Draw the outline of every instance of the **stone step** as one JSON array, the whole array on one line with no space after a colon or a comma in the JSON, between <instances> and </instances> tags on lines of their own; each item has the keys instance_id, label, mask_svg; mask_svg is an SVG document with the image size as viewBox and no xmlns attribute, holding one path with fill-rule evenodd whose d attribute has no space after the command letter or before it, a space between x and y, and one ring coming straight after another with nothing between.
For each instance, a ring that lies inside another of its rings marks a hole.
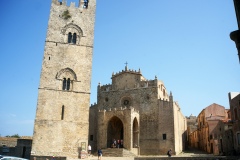
<instances>
[{"instance_id":1,"label":"stone step","mask_svg":"<svg viewBox=\"0 0 240 160\"><path fill-rule=\"evenodd\" d=\"M123 148L108 148L106 149L102 149L103 155L105 157L132 157L136 156L136 155L129 151Z\"/></svg>"}]
</instances>

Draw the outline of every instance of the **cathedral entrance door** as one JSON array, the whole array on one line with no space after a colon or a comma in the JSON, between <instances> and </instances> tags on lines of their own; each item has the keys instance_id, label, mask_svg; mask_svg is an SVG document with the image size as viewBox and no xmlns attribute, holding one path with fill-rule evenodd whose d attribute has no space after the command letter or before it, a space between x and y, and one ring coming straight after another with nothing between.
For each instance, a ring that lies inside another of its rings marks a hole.
<instances>
[{"instance_id":1,"label":"cathedral entrance door","mask_svg":"<svg viewBox=\"0 0 240 160\"><path fill-rule=\"evenodd\" d=\"M123 147L123 145L121 145L121 139L123 142L124 138L124 135L123 137L124 133L123 124L121 120L117 117L115 116L111 118L108 124L107 135L107 146L108 148L115 147ZM118 142L119 140L120 144L118 144Z\"/></svg>"}]
</instances>

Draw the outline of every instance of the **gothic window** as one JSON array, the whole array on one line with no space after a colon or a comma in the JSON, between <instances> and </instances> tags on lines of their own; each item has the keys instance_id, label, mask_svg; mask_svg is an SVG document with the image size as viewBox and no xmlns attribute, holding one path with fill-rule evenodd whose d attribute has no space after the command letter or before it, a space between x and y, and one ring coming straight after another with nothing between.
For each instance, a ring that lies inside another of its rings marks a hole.
<instances>
[{"instance_id":1,"label":"gothic window","mask_svg":"<svg viewBox=\"0 0 240 160\"><path fill-rule=\"evenodd\" d=\"M70 82L71 82L70 78L66 79L67 78L63 78L63 84L62 89L65 90L70 90Z\"/></svg>"}]
</instances>

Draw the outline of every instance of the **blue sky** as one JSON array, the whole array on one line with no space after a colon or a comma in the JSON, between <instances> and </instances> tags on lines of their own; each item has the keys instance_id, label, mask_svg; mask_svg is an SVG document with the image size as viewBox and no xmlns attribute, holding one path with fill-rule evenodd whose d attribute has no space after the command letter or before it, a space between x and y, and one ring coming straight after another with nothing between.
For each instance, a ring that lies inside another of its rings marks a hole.
<instances>
[{"instance_id":1,"label":"blue sky","mask_svg":"<svg viewBox=\"0 0 240 160\"><path fill-rule=\"evenodd\" d=\"M239 82L240 78L239 69L239 65L235 43L229 39L229 33L237 29L237 23L233 4L233 0L153 0L149 1L125 0L118 1L114 0L98 0L96 14L94 49L91 95L91 103L96 102L98 81L104 84L111 83L111 78L112 72L119 72L124 68L126 60L130 69L138 70L140 68L144 77L150 80L157 76L159 80L163 80L168 92L173 92L174 100L178 102L181 107L182 112L186 117L191 114L198 115L200 111L212 103L217 103L229 109L228 96L228 92L232 91L239 92ZM51 0L26 0L22 1L10 0L0 0L0 6L1 24L0 26L2 38L0 39L1 55L0 63L1 71L0 85L2 85L0 95L1 99L0 102L0 135L3 136L16 134L30 136L32 135L37 101L39 81L49 14L50 8ZM78 0L67 0L73 2Z\"/></svg>"}]
</instances>

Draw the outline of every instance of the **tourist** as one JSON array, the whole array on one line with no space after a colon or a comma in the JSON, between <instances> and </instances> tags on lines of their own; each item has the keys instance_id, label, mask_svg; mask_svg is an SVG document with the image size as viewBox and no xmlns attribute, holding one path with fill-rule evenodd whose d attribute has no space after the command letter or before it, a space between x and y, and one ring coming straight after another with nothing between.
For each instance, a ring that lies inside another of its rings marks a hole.
<instances>
[{"instance_id":1,"label":"tourist","mask_svg":"<svg viewBox=\"0 0 240 160\"><path fill-rule=\"evenodd\" d=\"M123 148L123 140L121 138L121 148Z\"/></svg>"},{"instance_id":2,"label":"tourist","mask_svg":"<svg viewBox=\"0 0 240 160\"><path fill-rule=\"evenodd\" d=\"M101 160L102 154L102 152L101 147L98 151L98 160Z\"/></svg>"},{"instance_id":3,"label":"tourist","mask_svg":"<svg viewBox=\"0 0 240 160\"><path fill-rule=\"evenodd\" d=\"M89 143L88 148L88 154L90 157L91 153L91 145Z\"/></svg>"},{"instance_id":4,"label":"tourist","mask_svg":"<svg viewBox=\"0 0 240 160\"><path fill-rule=\"evenodd\" d=\"M167 154L169 158L170 157L172 156L172 150L170 150L172 149L168 150Z\"/></svg>"}]
</instances>

